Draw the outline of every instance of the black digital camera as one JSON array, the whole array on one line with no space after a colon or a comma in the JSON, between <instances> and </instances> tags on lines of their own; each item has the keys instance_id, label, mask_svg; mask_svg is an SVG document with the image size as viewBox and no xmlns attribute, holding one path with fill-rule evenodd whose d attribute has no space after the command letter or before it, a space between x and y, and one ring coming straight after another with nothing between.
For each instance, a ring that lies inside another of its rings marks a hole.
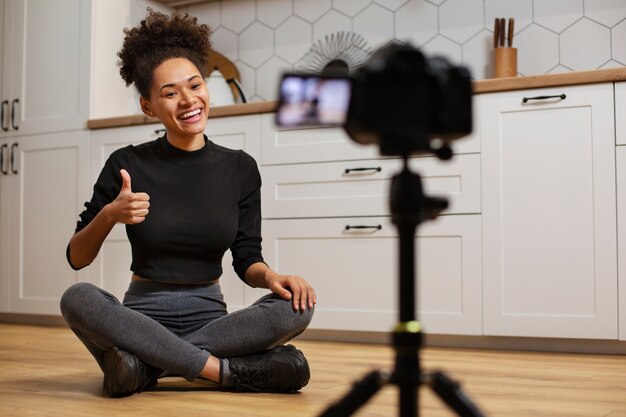
<instances>
[{"instance_id":1,"label":"black digital camera","mask_svg":"<svg viewBox=\"0 0 626 417\"><path fill-rule=\"evenodd\" d=\"M359 69L352 75L323 72L319 74L306 74L290 73L284 74L280 83L276 123L279 127L342 126L353 141L363 144L379 144L382 155L406 155L418 153L434 153L442 159L451 157L450 142L472 132L472 84L470 74L466 68L453 65L441 57L426 58L418 49L408 44L392 44L378 51Z\"/></svg>"}]
</instances>

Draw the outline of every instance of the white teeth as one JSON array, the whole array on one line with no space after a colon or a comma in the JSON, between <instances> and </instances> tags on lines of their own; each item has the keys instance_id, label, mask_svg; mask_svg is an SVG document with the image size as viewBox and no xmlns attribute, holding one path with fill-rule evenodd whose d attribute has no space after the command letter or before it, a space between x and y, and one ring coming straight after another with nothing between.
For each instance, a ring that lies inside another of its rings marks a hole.
<instances>
[{"instance_id":1,"label":"white teeth","mask_svg":"<svg viewBox=\"0 0 626 417\"><path fill-rule=\"evenodd\" d=\"M186 119L194 116L200 113L201 111L201 109L196 109L196 110L182 114L180 117L182 119Z\"/></svg>"}]
</instances>

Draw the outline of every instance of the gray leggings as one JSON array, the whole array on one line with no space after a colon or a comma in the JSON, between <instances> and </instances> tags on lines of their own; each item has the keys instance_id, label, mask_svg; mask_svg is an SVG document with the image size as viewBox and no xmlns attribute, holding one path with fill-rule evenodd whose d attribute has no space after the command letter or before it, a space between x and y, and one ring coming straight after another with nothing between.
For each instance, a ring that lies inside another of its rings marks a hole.
<instances>
[{"instance_id":1,"label":"gray leggings","mask_svg":"<svg viewBox=\"0 0 626 417\"><path fill-rule=\"evenodd\" d=\"M309 310L296 312L291 303L274 294L268 294L247 308L228 314L219 284L201 285L168 284L148 281L132 281L122 304L111 294L89 283L77 283L68 288L61 299L61 311L66 322L94 357L103 370L104 351L116 347L131 352L148 364L191 381L199 376L210 354L220 358L248 355L280 345L301 333L309 325L314 311Z\"/></svg>"}]
</instances>

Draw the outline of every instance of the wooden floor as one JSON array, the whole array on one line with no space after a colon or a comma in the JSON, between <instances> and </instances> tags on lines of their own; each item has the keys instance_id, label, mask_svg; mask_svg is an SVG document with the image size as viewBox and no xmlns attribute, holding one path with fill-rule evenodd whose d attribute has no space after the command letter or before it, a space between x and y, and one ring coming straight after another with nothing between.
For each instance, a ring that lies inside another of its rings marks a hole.
<instances>
[{"instance_id":1,"label":"wooden floor","mask_svg":"<svg viewBox=\"0 0 626 417\"><path fill-rule=\"evenodd\" d=\"M191 416L249 417L258 416L316 416L347 390L354 381L375 368L391 369L394 352L387 346L303 341L293 343L305 352L311 365L312 380L302 392L295 394L239 394L211 391L201 382L192 384L173 378L161 380L156 390L121 399L106 399L101 391L101 373L86 350L68 329L0 324L0 416ZM626 356L612 356L427 348L420 353L425 371L441 369L462 383L466 392L488 416L533 417L626 417ZM356 416L397 416L397 388L390 386L380 391ZM425 386L420 391L420 416L454 416Z\"/></svg>"}]
</instances>

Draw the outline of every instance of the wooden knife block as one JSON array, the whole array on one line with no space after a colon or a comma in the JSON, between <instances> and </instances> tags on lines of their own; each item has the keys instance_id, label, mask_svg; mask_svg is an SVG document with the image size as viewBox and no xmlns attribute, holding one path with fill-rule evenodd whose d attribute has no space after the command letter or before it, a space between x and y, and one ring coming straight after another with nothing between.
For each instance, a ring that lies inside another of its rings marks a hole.
<instances>
[{"instance_id":1,"label":"wooden knife block","mask_svg":"<svg viewBox=\"0 0 626 417\"><path fill-rule=\"evenodd\" d=\"M494 49L494 60L495 78L512 77L517 76L517 48L507 47L498 47Z\"/></svg>"}]
</instances>

